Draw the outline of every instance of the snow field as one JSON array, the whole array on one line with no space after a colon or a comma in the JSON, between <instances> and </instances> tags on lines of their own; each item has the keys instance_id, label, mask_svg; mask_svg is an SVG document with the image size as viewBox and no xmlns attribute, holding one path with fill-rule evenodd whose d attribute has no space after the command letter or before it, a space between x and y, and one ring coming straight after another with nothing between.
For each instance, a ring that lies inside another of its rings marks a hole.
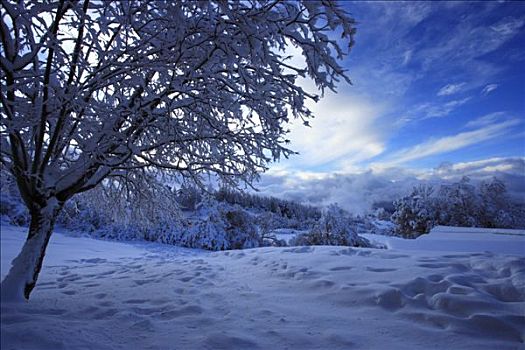
<instances>
[{"instance_id":1,"label":"snow field","mask_svg":"<svg viewBox=\"0 0 525 350\"><path fill-rule=\"evenodd\" d=\"M489 252L497 254L509 254L525 256L525 230L505 229L494 229L476 228L458 227L436 226L429 234L425 234L415 239L404 239L399 237L368 234L361 235L374 243L378 246L383 246L390 249L418 251L465 252Z\"/></svg>"},{"instance_id":2,"label":"snow field","mask_svg":"<svg viewBox=\"0 0 525 350\"><path fill-rule=\"evenodd\" d=\"M307 247L266 248L212 253L150 243L118 243L55 234L52 238L41 277L30 302L23 305L2 304L1 349L343 349L518 349L524 347L525 313L525 260L523 256L482 252L444 252L362 249L323 246ZM25 235L24 229L2 225L2 278L6 272L5 266L18 251Z\"/></svg>"}]
</instances>

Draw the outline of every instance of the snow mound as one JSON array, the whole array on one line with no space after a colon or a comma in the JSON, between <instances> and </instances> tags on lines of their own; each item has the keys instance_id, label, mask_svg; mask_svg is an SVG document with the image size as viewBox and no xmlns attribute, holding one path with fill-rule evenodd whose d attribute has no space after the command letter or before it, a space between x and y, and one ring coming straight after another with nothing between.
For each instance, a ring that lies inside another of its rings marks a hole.
<instances>
[{"instance_id":1,"label":"snow mound","mask_svg":"<svg viewBox=\"0 0 525 350\"><path fill-rule=\"evenodd\" d=\"M436 226L431 230L429 234L425 234L415 239L405 239L397 237L376 235L372 234L362 234L361 236L365 237L377 245L382 245L390 249L423 251L462 252L488 252L502 254L511 254L525 256L525 230L509 229L495 229L464 227L458 227Z\"/></svg>"},{"instance_id":2,"label":"snow mound","mask_svg":"<svg viewBox=\"0 0 525 350\"><path fill-rule=\"evenodd\" d=\"M1 349L121 349L125 348L150 349L180 348L185 349L408 349L487 349L491 348L514 349L523 347L525 323L525 257L485 252L448 253L424 251L382 250L328 246L248 249L241 251L207 252L149 243L128 244L69 237L59 233L53 236L40 281L29 303L21 305L1 304ZM2 269L15 254L24 237L22 229L3 226L2 231Z\"/></svg>"}]
</instances>

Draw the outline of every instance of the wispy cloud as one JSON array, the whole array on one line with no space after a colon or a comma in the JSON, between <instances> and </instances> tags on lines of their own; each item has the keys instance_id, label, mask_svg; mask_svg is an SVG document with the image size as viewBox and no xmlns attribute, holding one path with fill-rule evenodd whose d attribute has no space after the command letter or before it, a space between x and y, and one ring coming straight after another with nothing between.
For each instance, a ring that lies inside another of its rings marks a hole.
<instances>
[{"instance_id":1,"label":"wispy cloud","mask_svg":"<svg viewBox=\"0 0 525 350\"><path fill-rule=\"evenodd\" d=\"M495 123L506 119L510 119L507 113L502 111L498 111L498 112L491 113L472 120L468 122L465 126L467 128L473 128L480 127L492 124L496 124Z\"/></svg>"},{"instance_id":2,"label":"wispy cloud","mask_svg":"<svg viewBox=\"0 0 525 350\"><path fill-rule=\"evenodd\" d=\"M411 115L412 119L423 120L431 118L436 118L445 117L452 113L456 109L465 104L472 98L466 97L461 99L452 100L444 103L440 102L429 102L418 105L409 113Z\"/></svg>"},{"instance_id":3,"label":"wispy cloud","mask_svg":"<svg viewBox=\"0 0 525 350\"><path fill-rule=\"evenodd\" d=\"M406 66L411 60L413 54L413 50L409 49L410 50L406 50L403 55L403 66Z\"/></svg>"},{"instance_id":4,"label":"wispy cloud","mask_svg":"<svg viewBox=\"0 0 525 350\"><path fill-rule=\"evenodd\" d=\"M449 152L457 150L492 139L502 136L508 133L512 127L522 122L516 118L500 123L484 126L475 130L463 132L456 134L435 139L431 139L427 141L408 148L402 149L390 155L389 160L385 163L391 166L400 165L412 161L435 155Z\"/></svg>"},{"instance_id":5,"label":"wispy cloud","mask_svg":"<svg viewBox=\"0 0 525 350\"><path fill-rule=\"evenodd\" d=\"M431 37L422 38L423 41L432 40L433 44L427 46L418 52L418 57L424 64L424 69L430 70L442 67L456 69L461 68L466 73L470 74L475 73L478 68L478 58L486 54L496 50L518 33L524 22L523 18L506 17L497 21L493 25L489 26L479 22L479 17L494 11L495 4L488 4L484 7L479 7L476 11L472 11L462 17L461 24L454 27L447 32L443 32L439 38Z\"/></svg>"},{"instance_id":6,"label":"wispy cloud","mask_svg":"<svg viewBox=\"0 0 525 350\"><path fill-rule=\"evenodd\" d=\"M446 96L455 94L461 91L466 84L467 83L462 83L452 84L448 84L444 86L438 91L437 95L440 96Z\"/></svg>"},{"instance_id":7,"label":"wispy cloud","mask_svg":"<svg viewBox=\"0 0 525 350\"><path fill-rule=\"evenodd\" d=\"M466 174L472 175L475 174L483 174L494 175L495 172L505 172L509 174L525 176L525 157L512 157L508 158L502 157L494 157L491 158L467 162L461 162L453 164L451 163L444 164L434 170L433 174L446 178L455 177Z\"/></svg>"},{"instance_id":8,"label":"wispy cloud","mask_svg":"<svg viewBox=\"0 0 525 350\"><path fill-rule=\"evenodd\" d=\"M506 17L489 28L501 35L506 36L514 35L525 23L525 20L521 18Z\"/></svg>"},{"instance_id":9,"label":"wispy cloud","mask_svg":"<svg viewBox=\"0 0 525 350\"><path fill-rule=\"evenodd\" d=\"M485 96L487 95L498 88L499 85L497 84L488 84L482 89L481 94Z\"/></svg>"},{"instance_id":10,"label":"wispy cloud","mask_svg":"<svg viewBox=\"0 0 525 350\"><path fill-rule=\"evenodd\" d=\"M402 106L395 115L406 115L407 103L414 104L410 94L414 91L420 95L419 82L425 81L425 88L435 83L438 96L450 96L482 88L502 70L501 66L494 62L479 58L499 49L519 32L523 25L523 18L505 17L495 21L490 18L500 5L493 3L478 4L475 11L467 11L464 3L451 7L449 3L404 2L393 5L387 2L376 2L368 3L353 2L349 9L352 13L356 12L359 23L356 47L352 53L358 65L354 65L350 71L357 90L363 94L374 94L376 98L383 100L390 99L392 106ZM446 116L464 100L460 99L437 105L434 101L435 95L420 97L416 103L429 105L429 112L421 116L423 119ZM462 12L462 20L447 22L450 27L446 30L435 30L427 28L438 28L449 13ZM377 40L378 28L396 28L391 30L381 31L381 40ZM409 115L407 120L420 121L419 116ZM457 81L451 83L447 81L452 76L459 77Z\"/></svg>"}]
</instances>

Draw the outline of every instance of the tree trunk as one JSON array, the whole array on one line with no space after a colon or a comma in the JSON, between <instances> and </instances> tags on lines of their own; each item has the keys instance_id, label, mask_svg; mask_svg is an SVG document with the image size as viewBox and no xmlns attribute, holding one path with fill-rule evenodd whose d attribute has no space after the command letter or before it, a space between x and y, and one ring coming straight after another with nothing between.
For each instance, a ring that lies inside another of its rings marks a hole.
<instances>
[{"instance_id":1,"label":"tree trunk","mask_svg":"<svg viewBox=\"0 0 525 350\"><path fill-rule=\"evenodd\" d=\"M51 198L46 201L46 206L31 211L31 221L28 235L21 252L13 261L9 272L0 285L2 302L11 302L28 300L31 293L36 284L39 273L41 269L47 246L53 230L55 221L63 205L55 198Z\"/></svg>"}]
</instances>

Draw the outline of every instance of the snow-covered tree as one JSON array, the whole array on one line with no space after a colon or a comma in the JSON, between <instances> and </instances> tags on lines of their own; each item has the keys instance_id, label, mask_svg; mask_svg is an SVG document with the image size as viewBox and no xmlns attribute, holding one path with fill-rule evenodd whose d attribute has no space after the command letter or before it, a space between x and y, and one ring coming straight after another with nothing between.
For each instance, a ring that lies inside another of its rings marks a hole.
<instances>
[{"instance_id":1,"label":"snow-covered tree","mask_svg":"<svg viewBox=\"0 0 525 350\"><path fill-rule=\"evenodd\" d=\"M519 228L524 225L520 223L519 218L523 216L521 206L507 195L505 183L495 177L490 181L484 181L476 185L471 183L469 177L464 177L458 182L441 184L435 196L431 187L423 185L414 188L411 194L394 202L396 210L390 219L396 224L396 232L407 236L416 233L427 233L433 225L461 226L465 227L512 228Z\"/></svg>"},{"instance_id":2,"label":"snow-covered tree","mask_svg":"<svg viewBox=\"0 0 525 350\"><path fill-rule=\"evenodd\" d=\"M421 184L413 188L412 192L409 195L394 201L394 206L395 210L391 217L392 222L396 225L396 232L404 236L410 236L428 233L434 224L436 215L435 210L434 199L432 195L434 191L433 187L427 185Z\"/></svg>"},{"instance_id":3,"label":"snow-covered tree","mask_svg":"<svg viewBox=\"0 0 525 350\"><path fill-rule=\"evenodd\" d=\"M291 245L335 245L361 247L367 247L371 244L364 238L359 236L354 229L352 220L348 213L347 213L336 204L331 204L324 211L321 218L318 223L310 232L298 235L291 243Z\"/></svg>"},{"instance_id":4,"label":"snow-covered tree","mask_svg":"<svg viewBox=\"0 0 525 350\"><path fill-rule=\"evenodd\" d=\"M479 217L480 205L478 196L476 192L476 188L471 182L470 177L464 176L460 181L450 184L445 184L440 187L437 196L437 204L436 209L437 221L441 224L453 226L474 227L479 225Z\"/></svg>"},{"instance_id":5,"label":"snow-covered tree","mask_svg":"<svg viewBox=\"0 0 525 350\"><path fill-rule=\"evenodd\" d=\"M198 182L200 172L213 172L224 182L251 181L273 160L292 153L285 145L286 123L295 118L306 120L312 115L305 105L305 99L317 99L316 95L306 92L297 83L297 77L309 76L320 90L333 89L339 79L349 80L338 62L353 43L354 20L333 1L167 1L136 0L124 1L26 1L4 0L2 4L0 28L1 109L1 164L14 175L22 197L30 212L31 221L26 243L2 284L2 299L9 300L28 298L35 285L54 223L65 202L77 194L90 190L108 178L118 176L125 178L128 172L138 169L168 170ZM294 65L288 58L290 45L303 55L303 65ZM333 39L332 32L341 37Z\"/></svg>"},{"instance_id":6,"label":"snow-covered tree","mask_svg":"<svg viewBox=\"0 0 525 350\"><path fill-rule=\"evenodd\" d=\"M506 185L500 180L494 177L491 181L485 181L480 184L479 188L480 204L479 217L480 225L483 227L493 227L504 228L513 227L512 207L510 198L507 195Z\"/></svg>"},{"instance_id":7,"label":"snow-covered tree","mask_svg":"<svg viewBox=\"0 0 525 350\"><path fill-rule=\"evenodd\" d=\"M226 231L227 225L220 210L218 202L209 195L205 195L197 205L198 219L189 220L189 226L186 232L182 233L177 240L178 244L186 247L213 250L224 250L229 249L229 244Z\"/></svg>"}]
</instances>

